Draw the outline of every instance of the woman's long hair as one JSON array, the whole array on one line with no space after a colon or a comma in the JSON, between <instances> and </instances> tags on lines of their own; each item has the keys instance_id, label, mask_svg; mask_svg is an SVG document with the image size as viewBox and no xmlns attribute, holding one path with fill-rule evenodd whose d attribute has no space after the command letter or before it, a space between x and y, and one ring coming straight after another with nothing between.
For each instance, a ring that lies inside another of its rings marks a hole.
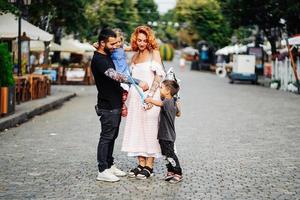
<instances>
[{"instance_id":1,"label":"woman's long hair","mask_svg":"<svg viewBox=\"0 0 300 200\"><path fill-rule=\"evenodd\" d=\"M132 34L131 37L131 46L133 51L138 51L137 40L138 34L141 33L145 35L148 43L147 48L149 51L156 50L158 49L158 45L154 34L151 28L147 26L138 26Z\"/></svg>"}]
</instances>

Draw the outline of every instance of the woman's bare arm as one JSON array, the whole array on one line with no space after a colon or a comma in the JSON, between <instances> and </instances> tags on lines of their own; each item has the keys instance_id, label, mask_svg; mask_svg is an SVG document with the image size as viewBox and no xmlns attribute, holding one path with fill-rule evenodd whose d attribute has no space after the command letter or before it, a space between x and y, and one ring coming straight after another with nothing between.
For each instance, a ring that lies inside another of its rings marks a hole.
<instances>
[{"instance_id":1,"label":"woman's bare arm","mask_svg":"<svg viewBox=\"0 0 300 200\"><path fill-rule=\"evenodd\" d=\"M156 73L155 74L154 79L150 88L148 95L149 97L153 97L155 93L160 85L161 80L162 82L163 76L161 76ZM155 61L159 63L161 63L161 59L159 51L155 50L154 49L152 57L153 55L153 61Z\"/></svg>"}]
</instances>

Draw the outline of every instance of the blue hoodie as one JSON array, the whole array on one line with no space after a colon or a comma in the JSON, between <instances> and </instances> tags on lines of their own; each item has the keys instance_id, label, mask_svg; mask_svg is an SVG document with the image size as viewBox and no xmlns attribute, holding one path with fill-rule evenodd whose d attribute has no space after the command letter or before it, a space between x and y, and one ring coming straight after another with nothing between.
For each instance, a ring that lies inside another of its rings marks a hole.
<instances>
[{"instance_id":1,"label":"blue hoodie","mask_svg":"<svg viewBox=\"0 0 300 200\"><path fill-rule=\"evenodd\" d=\"M125 74L130 75L129 68L126 61L126 54L124 49L122 48L118 48L114 50L111 56L111 57L113 61L117 72L119 72Z\"/></svg>"}]
</instances>

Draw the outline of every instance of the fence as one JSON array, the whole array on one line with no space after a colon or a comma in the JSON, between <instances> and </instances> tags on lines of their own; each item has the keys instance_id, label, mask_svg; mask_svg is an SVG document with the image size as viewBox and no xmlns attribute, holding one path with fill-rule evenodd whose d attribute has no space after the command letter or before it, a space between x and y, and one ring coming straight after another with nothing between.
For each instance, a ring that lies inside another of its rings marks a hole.
<instances>
[{"instance_id":1,"label":"fence","mask_svg":"<svg viewBox=\"0 0 300 200\"><path fill-rule=\"evenodd\" d=\"M292 66L291 67L291 62L289 58L285 58L285 60L281 61L279 61L276 57L276 60L272 62L272 81L278 81L280 84L280 89L286 91L288 90L288 87L289 83L295 83L295 78ZM297 68L297 72L299 72L300 70L300 63L299 58L298 56L296 64Z\"/></svg>"}]
</instances>

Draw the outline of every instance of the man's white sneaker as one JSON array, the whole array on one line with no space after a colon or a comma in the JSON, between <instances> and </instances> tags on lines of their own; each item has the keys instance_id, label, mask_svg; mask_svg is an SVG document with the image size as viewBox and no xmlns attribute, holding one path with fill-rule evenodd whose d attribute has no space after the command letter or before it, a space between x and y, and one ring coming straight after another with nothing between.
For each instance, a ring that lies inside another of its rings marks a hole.
<instances>
[{"instance_id":1,"label":"man's white sneaker","mask_svg":"<svg viewBox=\"0 0 300 200\"><path fill-rule=\"evenodd\" d=\"M112 182L116 182L120 180L119 178L110 172L111 171L107 169L102 172L98 172L98 175L96 179L98 181L103 181Z\"/></svg>"},{"instance_id":2,"label":"man's white sneaker","mask_svg":"<svg viewBox=\"0 0 300 200\"><path fill-rule=\"evenodd\" d=\"M108 169L110 172L116 176L122 177L127 175L126 172L123 171L119 169L114 165L112 165L111 168Z\"/></svg>"}]
</instances>

